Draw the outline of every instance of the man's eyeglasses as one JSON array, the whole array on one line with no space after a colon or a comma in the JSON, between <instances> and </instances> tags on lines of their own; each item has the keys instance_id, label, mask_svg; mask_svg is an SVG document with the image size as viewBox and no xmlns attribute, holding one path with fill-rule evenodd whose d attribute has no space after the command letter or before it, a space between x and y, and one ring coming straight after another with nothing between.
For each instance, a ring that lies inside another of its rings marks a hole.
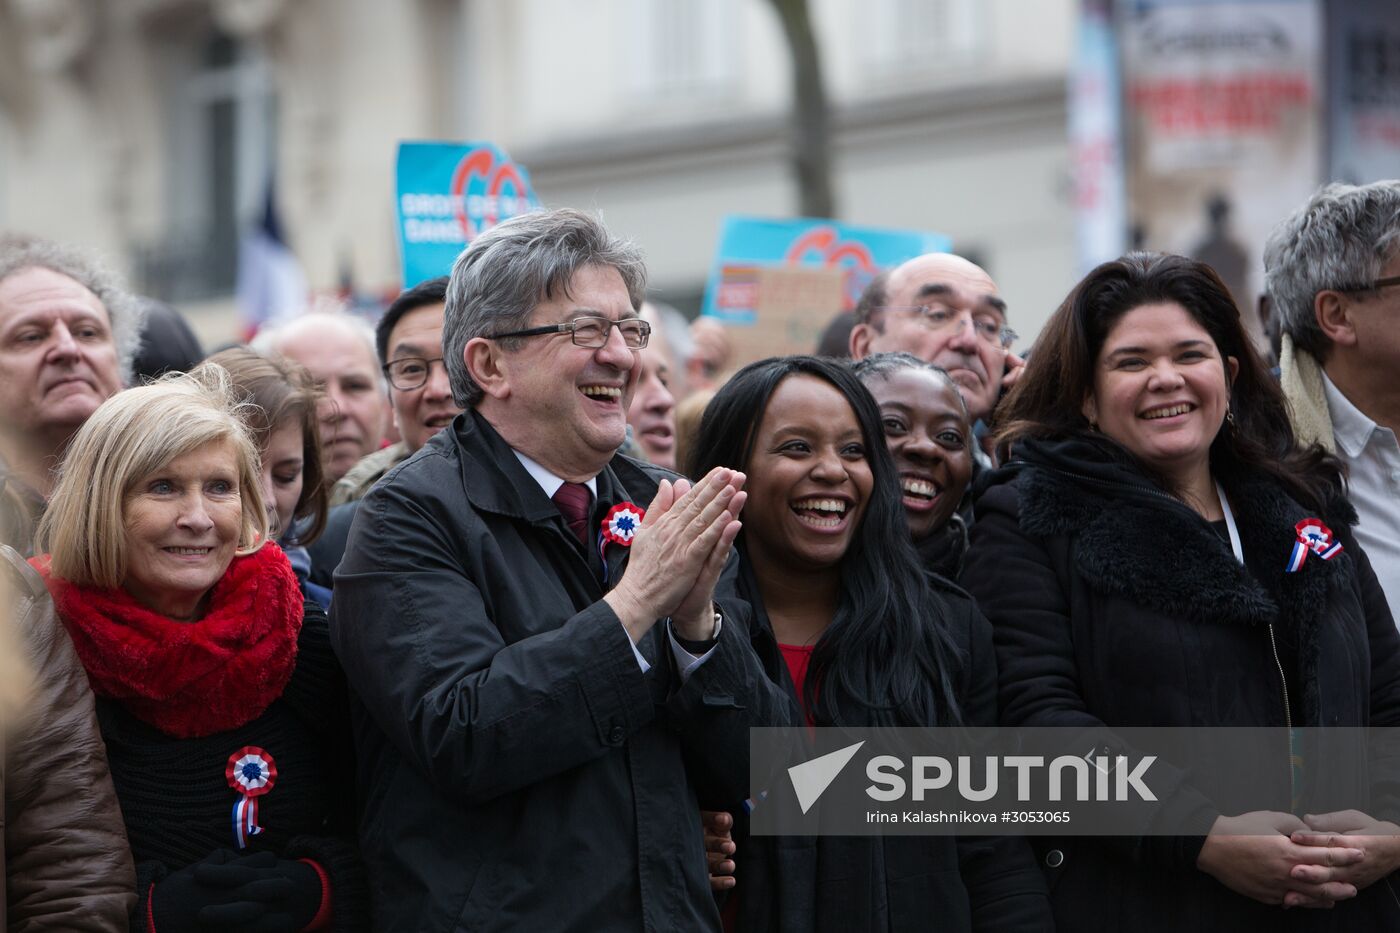
<instances>
[{"instance_id":1,"label":"man's eyeglasses","mask_svg":"<svg viewBox=\"0 0 1400 933\"><path fill-rule=\"evenodd\" d=\"M964 313L945 308L928 305L914 306L878 306L875 310L913 315L918 323L932 332L960 331L964 323ZM1004 349L1009 348L1018 337L1016 332L995 319L975 316L970 318L974 334L984 343Z\"/></svg>"},{"instance_id":2,"label":"man's eyeglasses","mask_svg":"<svg viewBox=\"0 0 1400 933\"><path fill-rule=\"evenodd\" d=\"M1400 276L1391 276L1375 280L1368 285L1358 285L1338 287L1330 290L1342 292L1352 292L1377 291L1385 287L1390 286L1400 285Z\"/></svg>"},{"instance_id":3,"label":"man's eyeglasses","mask_svg":"<svg viewBox=\"0 0 1400 933\"><path fill-rule=\"evenodd\" d=\"M403 391L419 388L427 382L433 363L444 364L442 357L428 359L409 357L404 357L393 361L383 366L382 370L394 388Z\"/></svg>"},{"instance_id":4,"label":"man's eyeglasses","mask_svg":"<svg viewBox=\"0 0 1400 933\"><path fill-rule=\"evenodd\" d=\"M611 329L615 327L619 330L627 347L631 349L641 349L647 346L652 327L650 323L636 318L631 318L615 321L603 317L583 316L564 323L548 325L500 334L491 335L490 339L516 338L569 332L573 344L580 347L595 349L604 347L608 341Z\"/></svg>"}]
</instances>

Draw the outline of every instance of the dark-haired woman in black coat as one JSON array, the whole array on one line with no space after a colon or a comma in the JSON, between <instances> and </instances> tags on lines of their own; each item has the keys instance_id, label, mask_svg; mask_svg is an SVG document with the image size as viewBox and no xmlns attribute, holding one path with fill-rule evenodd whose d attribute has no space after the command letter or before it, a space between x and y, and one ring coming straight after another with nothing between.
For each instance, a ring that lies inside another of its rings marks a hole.
<instances>
[{"instance_id":1,"label":"dark-haired woman in black coat","mask_svg":"<svg viewBox=\"0 0 1400 933\"><path fill-rule=\"evenodd\" d=\"M792 721L822 726L916 726L988 723L993 715L995 680L989 630L968 597L954 586L923 572L911 544L893 463L885 447L874 399L842 364L808 357L790 357L754 363L737 373L708 406L700 430L695 476L723 463L748 473L739 590L754 608L753 644L770 678L788 688ZM734 903L726 910L733 928L742 931L897 931L928 929L933 916L942 930L1046 930L1050 923L1044 888L1022 839L826 836L822 837L750 837L739 842Z\"/></svg>"},{"instance_id":2,"label":"dark-haired woman in black coat","mask_svg":"<svg viewBox=\"0 0 1400 933\"><path fill-rule=\"evenodd\" d=\"M1295 793L1289 751L1292 728L1400 725L1400 638L1369 563L1349 532L1355 516L1343 495L1336 463L1319 448L1301 449L1294 442L1281 395L1247 337L1227 290L1209 267L1181 257L1135 253L1090 272L1048 322L1025 373L1000 410L1002 450L1010 459L979 499L964 579L995 631L1003 722L1017 726L1272 727L1280 731L1278 762L1260 788L1261 807L1249 813L1224 813L1189 780L1163 796L1155 828L1180 835L1040 840L1060 930L1225 930L1400 929L1400 886L1390 875L1400 864L1400 828L1359 813L1291 813ZM1342 549L1305 549L1301 566L1293 558L1303 519L1314 519Z\"/></svg>"}]
</instances>

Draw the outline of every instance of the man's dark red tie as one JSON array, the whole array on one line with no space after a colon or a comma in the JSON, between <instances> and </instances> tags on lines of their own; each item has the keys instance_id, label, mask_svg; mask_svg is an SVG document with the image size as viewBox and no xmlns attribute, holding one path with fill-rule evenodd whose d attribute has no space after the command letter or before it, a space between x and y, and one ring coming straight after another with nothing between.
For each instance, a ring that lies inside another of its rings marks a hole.
<instances>
[{"instance_id":1,"label":"man's dark red tie","mask_svg":"<svg viewBox=\"0 0 1400 933\"><path fill-rule=\"evenodd\" d=\"M579 483L565 482L553 496L553 500L571 530L586 548L588 543L587 537L591 498L591 494L587 486Z\"/></svg>"}]
</instances>

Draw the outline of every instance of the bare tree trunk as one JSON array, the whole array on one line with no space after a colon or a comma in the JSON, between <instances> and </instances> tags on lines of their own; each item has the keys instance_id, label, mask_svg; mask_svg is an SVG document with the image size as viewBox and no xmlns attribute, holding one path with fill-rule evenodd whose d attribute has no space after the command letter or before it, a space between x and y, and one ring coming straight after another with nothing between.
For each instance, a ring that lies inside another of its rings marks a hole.
<instances>
[{"instance_id":1,"label":"bare tree trunk","mask_svg":"<svg viewBox=\"0 0 1400 933\"><path fill-rule=\"evenodd\" d=\"M770 0L780 20L791 54L793 82L793 96L791 139L791 161L798 185L800 214L811 217L836 217L836 207L831 175L830 122L819 51L810 18L807 0Z\"/></svg>"}]
</instances>

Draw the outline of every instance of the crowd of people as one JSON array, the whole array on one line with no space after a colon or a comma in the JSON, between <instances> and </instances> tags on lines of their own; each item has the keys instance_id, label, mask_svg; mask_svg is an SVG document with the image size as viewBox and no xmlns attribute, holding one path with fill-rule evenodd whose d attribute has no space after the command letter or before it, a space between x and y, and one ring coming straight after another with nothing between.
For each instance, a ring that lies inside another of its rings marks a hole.
<instances>
[{"instance_id":1,"label":"crowd of people","mask_svg":"<svg viewBox=\"0 0 1400 933\"><path fill-rule=\"evenodd\" d=\"M987 271L951 253L921 255L876 277L821 355L774 357L728 371L741 332L649 302L641 253L584 212L541 209L478 235L446 275L404 290L373 327L345 314L306 314L206 358L169 309L135 298L79 251L33 238L0 237L0 583L9 611L0 630L0 785L5 797L0 928L12 930L709 930L746 931L1400 929L1400 827L1359 810L1308 812L1284 754L1256 812L1222 812L1186 773L1163 791L1151 834L1125 837L751 835L750 729L769 726L1400 727L1400 638L1390 606L1400 595L1400 181L1327 186L1278 226L1265 251L1267 301L1282 331L1277 362L1260 352L1228 289L1209 265L1179 256L1136 252L1098 266L1069 292L1029 349L1018 350L1007 305Z\"/></svg>"}]
</instances>

